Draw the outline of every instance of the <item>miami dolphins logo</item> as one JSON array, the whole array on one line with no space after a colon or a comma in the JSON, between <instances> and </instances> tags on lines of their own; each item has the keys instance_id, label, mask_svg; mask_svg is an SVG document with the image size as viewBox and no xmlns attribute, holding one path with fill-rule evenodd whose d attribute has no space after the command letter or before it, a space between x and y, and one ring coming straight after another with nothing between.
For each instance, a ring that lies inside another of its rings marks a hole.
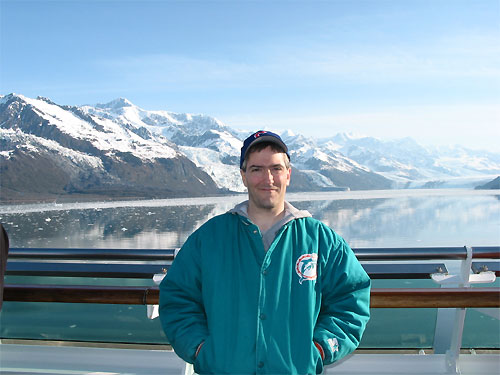
<instances>
[{"instance_id":1,"label":"miami dolphins logo","mask_svg":"<svg viewBox=\"0 0 500 375\"><path fill-rule=\"evenodd\" d=\"M318 256L315 252L311 254L305 254L299 257L297 260L295 268L297 273L299 277L299 283L302 284L304 280L316 280L317 276L317 260Z\"/></svg>"}]
</instances>

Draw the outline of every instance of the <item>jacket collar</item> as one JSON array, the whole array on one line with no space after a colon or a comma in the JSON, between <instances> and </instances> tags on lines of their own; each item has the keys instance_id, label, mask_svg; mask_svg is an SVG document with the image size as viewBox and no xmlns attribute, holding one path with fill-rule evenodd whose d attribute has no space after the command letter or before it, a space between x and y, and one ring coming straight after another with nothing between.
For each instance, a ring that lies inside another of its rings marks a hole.
<instances>
[{"instance_id":1,"label":"jacket collar","mask_svg":"<svg viewBox=\"0 0 500 375\"><path fill-rule=\"evenodd\" d=\"M285 201L285 213L284 217L280 222L281 226L292 220L307 217L313 216L306 210L300 210L296 208L292 205L289 202ZM248 199L238 204L232 209L228 212L235 214L245 217L249 220L248 211Z\"/></svg>"}]
</instances>

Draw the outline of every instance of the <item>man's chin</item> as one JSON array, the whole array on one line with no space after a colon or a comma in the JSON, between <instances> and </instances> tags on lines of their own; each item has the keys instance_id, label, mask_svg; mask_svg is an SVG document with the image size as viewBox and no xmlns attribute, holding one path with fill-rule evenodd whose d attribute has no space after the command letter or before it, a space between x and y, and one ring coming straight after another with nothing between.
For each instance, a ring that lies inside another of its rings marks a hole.
<instances>
[{"instance_id":1,"label":"man's chin","mask_svg":"<svg viewBox=\"0 0 500 375\"><path fill-rule=\"evenodd\" d=\"M261 200L258 202L258 206L263 209L272 210L276 208L279 204L278 200L274 199L272 200Z\"/></svg>"},{"instance_id":2,"label":"man's chin","mask_svg":"<svg viewBox=\"0 0 500 375\"><path fill-rule=\"evenodd\" d=\"M256 207L257 207L261 209L272 210L278 207L282 204L279 194L278 194L274 191L268 194L258 194L253 196L254 199L252 199Z\"/></svg>"}]
</instances>

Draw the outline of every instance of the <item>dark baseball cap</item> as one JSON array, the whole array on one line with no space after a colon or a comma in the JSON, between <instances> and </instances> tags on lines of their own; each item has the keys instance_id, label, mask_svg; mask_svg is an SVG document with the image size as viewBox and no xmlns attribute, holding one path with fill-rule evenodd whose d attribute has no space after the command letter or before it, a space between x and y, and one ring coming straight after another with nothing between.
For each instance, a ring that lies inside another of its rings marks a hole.
<instances>
[{"instance_id":1,"label":"dark baseball cap","mask_svg":"<svg viewBox=\"0 0 500 375\"><path fill-rule=\"evenodd\" d=\"M283 141L280 136L272 132L268 131L261 130L256 132L251 135L245 140L241 149L240 164L240 169L242 169L243 163L247 152L250 147L256 144L263 142L269 142L274 143L281 147L288 157L290 159L287 146Z\"/></svg>"}]
</instances>

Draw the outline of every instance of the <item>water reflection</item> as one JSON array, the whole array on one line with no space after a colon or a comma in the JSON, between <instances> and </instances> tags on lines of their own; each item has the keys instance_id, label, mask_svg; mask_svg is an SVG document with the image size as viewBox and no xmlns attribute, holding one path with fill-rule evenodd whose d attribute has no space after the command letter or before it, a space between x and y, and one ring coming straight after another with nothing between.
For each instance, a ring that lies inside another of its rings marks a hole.
<instances>
[{"instance_id":1,"label":"water reflection","mask_svg":"<svg viewBox=\"0 0 500 375\"><path fill-rule=\"evenodd\" d=\"M12 247L20 247L117 248L173 248L184 242L188 235L206 219L216 209L212 204L203 206L143 207L126 207L99 209L73 210L42 212L35 212L24 214L12 214L2 215L2 220L5 224L11 240Z\"/></svg>"},{"instance_id":2,"label":"water reflection","mask_svg":"<svg viewBox=\"0 0 500 375\"><path fill-rule=\"evenodd\" d=\"M434 196L432 197L404 197L388 199L384 198L376 199L330 201L327 205L316 202L297 202L296 206L308 210L317 218L328 224L344 237L354 247L396 247L431 246L496 245L500 244L500 204L496 196Z\"/></svg>"},{"instance_id":3,"label":"water reflection","mask_svg":"<svg viewBox=\"0 0 500 375\"><path fill-rule=\"evenodd\" d=\"M348 199L328 199L291 201L297 208L309 210L313 216L335 229L354 247L439 246L475 246L498 245L500 241L500 202L495 195L441 195L392 197L387 193L387 197ZM132 204L128 207L122 202L115 207L70 209L39 211L33 210L0 214L0 219L9 233L12 247L155 248L171 248L180 247L192 232L210 218L228 210L246 197L240 196L220 200L206 204L184 202L180 205L174 204Z\"/></svg>"}]
</instances>

